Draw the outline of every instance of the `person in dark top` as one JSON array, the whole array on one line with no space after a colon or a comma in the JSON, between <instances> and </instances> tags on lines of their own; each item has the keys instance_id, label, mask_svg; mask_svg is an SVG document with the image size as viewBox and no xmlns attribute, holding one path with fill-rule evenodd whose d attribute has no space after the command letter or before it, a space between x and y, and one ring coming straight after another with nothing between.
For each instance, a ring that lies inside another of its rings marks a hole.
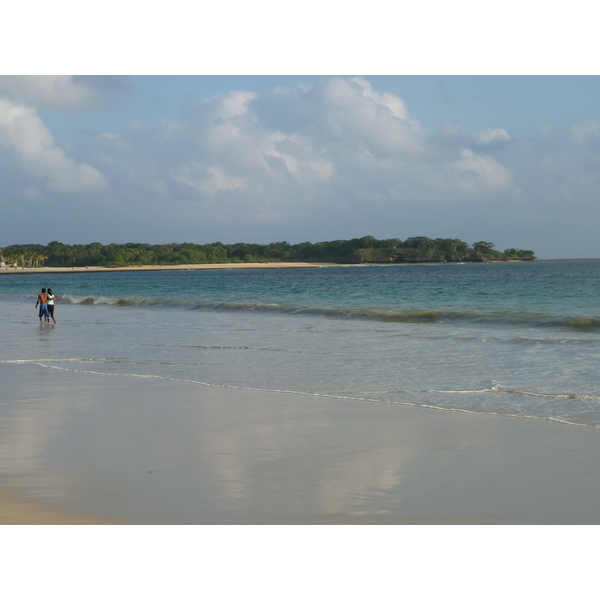
<instances>
[{"instance_id":1,"label":"person in dark top","mask_svg":"<svg viewBox=\"0 0 600 600\"><path fill-rule=\"evenodd\" d=\"M56 297L52 292L52 291L49 287L47 291L48 298L48 302L47 307L50 318L53 320L54 324L56 324L56 320L54 316L55 301Z\"/></svg>"}]
</instances>

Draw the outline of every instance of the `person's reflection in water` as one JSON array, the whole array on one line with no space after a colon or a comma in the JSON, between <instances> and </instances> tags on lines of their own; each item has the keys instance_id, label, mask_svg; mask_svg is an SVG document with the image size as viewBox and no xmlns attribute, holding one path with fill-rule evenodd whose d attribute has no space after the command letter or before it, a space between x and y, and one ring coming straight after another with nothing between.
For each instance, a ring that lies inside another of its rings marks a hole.
<instances>
[{"instance_id":1,"label":"person's reflection in water","mask_svg":"<svg viewBox=\"0 0 600 600\"><path fill-rule=\"evenodd\" d=\"M52 333L56 330L52 327L48 327L44 322L40 322L38 332L39 338L43 345L45 351L50 349L50 345ZM45 354L42 358L48 358Z\"/></svg>"}]
</instances>

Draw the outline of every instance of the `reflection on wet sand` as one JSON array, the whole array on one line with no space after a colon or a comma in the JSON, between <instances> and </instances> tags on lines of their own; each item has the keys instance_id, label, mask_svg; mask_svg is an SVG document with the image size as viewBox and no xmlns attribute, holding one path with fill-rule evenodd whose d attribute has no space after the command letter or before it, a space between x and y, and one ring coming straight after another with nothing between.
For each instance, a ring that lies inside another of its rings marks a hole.
<instances>
[{"instance_id":1,"label":"reflection on wet sand","mask_svg":"<svg viewBox=\"0 0 600 600\"><path fill-rule=\"evenodd\" d=\"M11 366L15 382L11 401L2 406L1 474L31 499L62 502L67 509L142 522L309 522L317 516L362 509L374 498L398 485L404 455L390 443L390 433L376 436L364 435L361 414L366 406L357 403L346 418L348 405L331 406L331 400L282 394L227 390L162 381L70 373L28 365ZM111 514L108 507L119 507L120 514ZM16 385L26 377L27 386Z\"/></svg>"},{"instance_id":2,"label":"reflection on wet sand","mask_svg":"<svg viewBox=\"0 0 600 600\"><path fill-rule=\"evenodd\" d=\"M161 380L69 372L28 365L0 364L6 395L0 406L0 484L18 487L21 496L39 502L53 502L67 512L133 523L197 524L318 523L538 522L536 515L551 522L590 522L598 517L594 508L600 496L600 468L592 464L574 469L582 452L597 451L600 440L595 430L513 419L447 413L408 407L289 394L215 388ZM533 471L540 485L527 487ZM546 477L562 466L561 477ZM530 449L543 446L544 456Z\"/></svg>"}]
</instances>

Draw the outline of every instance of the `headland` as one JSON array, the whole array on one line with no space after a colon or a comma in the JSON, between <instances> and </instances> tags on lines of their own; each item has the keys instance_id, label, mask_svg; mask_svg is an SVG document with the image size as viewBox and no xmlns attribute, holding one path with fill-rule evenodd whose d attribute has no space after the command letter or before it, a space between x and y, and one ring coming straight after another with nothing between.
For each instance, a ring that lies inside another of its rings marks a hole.
<instances>
[{"instance_id":1,"label":"headland","mask_svg":"<svg viewBox=\"0 0 600 600\"><path fill-rule=\"evenodd\" d=\"M260 262L258 263L232 263L198 264L160 265L140 265L117 267L88 266L84 267L6 267L0 269L0 275L7 274L31 274L82 273L150 271L189 270L234 269L274 269L313 268L331 266L341 266L334 263L279 262Z\"/></svg>"}]
</instances>

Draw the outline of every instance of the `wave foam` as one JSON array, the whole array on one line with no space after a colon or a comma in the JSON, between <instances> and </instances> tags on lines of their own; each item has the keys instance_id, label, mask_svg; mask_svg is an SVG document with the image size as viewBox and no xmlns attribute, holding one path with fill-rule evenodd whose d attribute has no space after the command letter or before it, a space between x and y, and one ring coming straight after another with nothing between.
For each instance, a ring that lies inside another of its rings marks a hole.
<instances>
[{"instance_id":1,"label":"wave foam","mask_svg":"<svg viewBox=\"0 0 600 600\"><path fill-rule=\"evenodd\" d=\"M280 389L270 389L212 383L187 379L182 379L159 375L155 375L128 373L115 373L69 368L46 363L99 363L114 362L114 359L92 358L71 358L65 359L0 360L0 363L21 364L31 364L46 368L92 375L126 377L145 379L156 379L178 383L184 383L213 388L231 389L267 393L275 393L334 399L406 406L437 410L445 412L532 419L552 422L583 427L600 428L600 425L585 423L569 420L565 417L545 415L545 416L477 410L455 407L438 406L426 403L404 400L393 400L362 396L352 396L341 394L331 394ZM421 392L452 394L510 393L519 395L580 400L600 400L599 396L580 394L556 394L527 392L520 390L511 390L493 382L492 388L480 390L423 390ZM358 393L374 395L381 394L403 394L407 391L396 390L394 391L360 392ZM153 363L135 363L139 364L155 364Z\"/></svg>"},{"instance_id":2,"label":"wave foam","mask_svg":"<svg viewBox=\"0 0 600 600\"><path fill-rule=\"evenodd\" d=\"M236 312L263 312L296 315L307 315L341 319L371 320L380 322L413 323L425 323L455 322L540 327L545 328L554 327L585 332L600 331L600 316L568 315L555 315L531 311L489 310L468 310L402 309L395 310L375 308L301 306L292 304L197 301L178 299L142 297L113 297L95 296L77 297L65 295L60 300L65 303L91 306L98 305L111 305L120 307L169 308L180 308L190 310L206 310Z\"/></svg>"}]
</instances>

